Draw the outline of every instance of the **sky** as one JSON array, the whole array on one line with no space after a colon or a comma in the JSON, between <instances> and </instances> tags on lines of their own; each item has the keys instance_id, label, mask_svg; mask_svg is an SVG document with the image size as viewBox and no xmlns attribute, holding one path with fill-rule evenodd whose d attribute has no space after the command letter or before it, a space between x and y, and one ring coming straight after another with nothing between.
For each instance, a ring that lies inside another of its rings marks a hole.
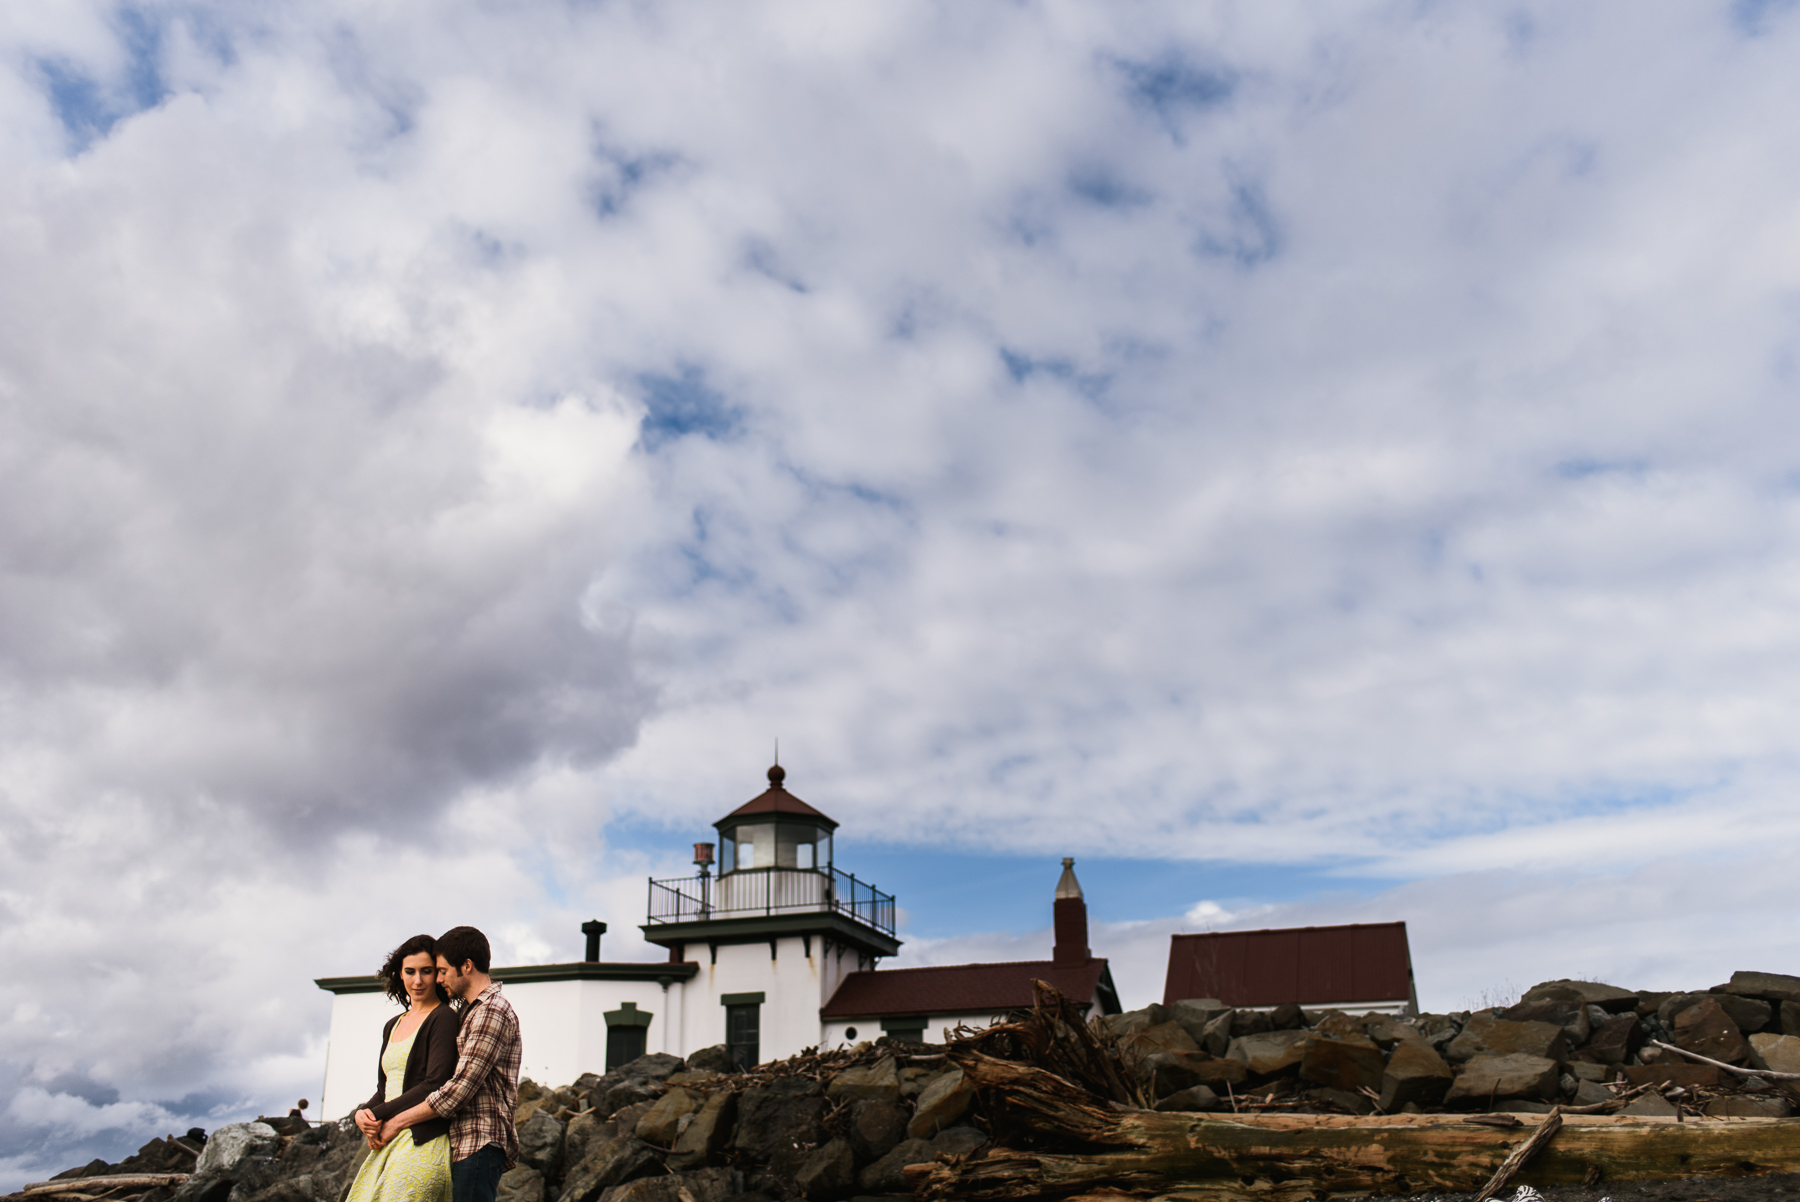
<instances>
[{"instance_id":1,"label":"sky","mask_svg":"<svg viewBox=\"0 0 1800 1202\"><path fill-rule=\"evenodd\" d=\"M1044 956L1060 857L1072 854L1127 1006L1158 999L1172 931L1405 920L1423 1005L1441 1010L1507 1001L1536 980L1581 975L1635 988L1709 987L1738 969L1796 972L1800 674L1800 6L1782 0L1254 3L759 3L71 0L0 8L0 957L10 989L0 1029L0 1190L175 1132L317 1100L330 1002L313 978L368 972L405 936L474 922L505 964L576 959L583 919L608 921L607 958L655 958L639 936L647 877L681 876L710 823L759 791L777 738L791 790L841 822L837 862L900 898L904 964Z\"/></svg>"}]
</instances>

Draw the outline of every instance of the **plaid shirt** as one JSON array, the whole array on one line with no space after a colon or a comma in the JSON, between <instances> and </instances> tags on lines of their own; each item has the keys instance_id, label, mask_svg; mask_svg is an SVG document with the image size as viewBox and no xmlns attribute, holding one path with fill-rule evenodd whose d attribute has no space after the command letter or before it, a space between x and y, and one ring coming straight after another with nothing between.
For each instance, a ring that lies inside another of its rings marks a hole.
<instances>
[{"instance_id":1,"label":"plaid shirt","mask_svg":"<svg viewBox=\"0 0 1800 1202\"><path fill-rule=\"evenodd\" d=\"M514 1009L501 995L501 985L495 981L464 1008L458 1040L458 1064L453 1077L426 1100L434 1112L452 1119L450 1132L452 1161L466 1159L489 1143L498 1145L506 1157L505 1166L509 1171L519 1160L519 1146L514 1117L522 1053L519 1024Z\"/></svg>"}]
</instances>

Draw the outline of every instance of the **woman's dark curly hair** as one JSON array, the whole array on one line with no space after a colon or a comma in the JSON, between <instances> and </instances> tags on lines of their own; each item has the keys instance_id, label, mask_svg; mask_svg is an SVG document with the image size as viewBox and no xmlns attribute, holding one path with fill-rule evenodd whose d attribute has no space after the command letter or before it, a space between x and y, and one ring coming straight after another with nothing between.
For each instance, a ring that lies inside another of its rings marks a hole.
<instances>
[{"instance_id":1,"label":"woman's dark curly hair","mask_svg":"<svg viewBox=\"0 0 1800 1202\"><path fill-rule=\"evenodd\" d=\"M410 1005L410 998L402 978L403 961L409 956L423 952L433 957L434 963L437 953L437 940L429 935L422 934L412 937L390 952L379 973L386 981L386 995L404 1005ZM441 983L434 986L439 1003L448 1003L449 996Z\"/></svg>"}]
</instances>

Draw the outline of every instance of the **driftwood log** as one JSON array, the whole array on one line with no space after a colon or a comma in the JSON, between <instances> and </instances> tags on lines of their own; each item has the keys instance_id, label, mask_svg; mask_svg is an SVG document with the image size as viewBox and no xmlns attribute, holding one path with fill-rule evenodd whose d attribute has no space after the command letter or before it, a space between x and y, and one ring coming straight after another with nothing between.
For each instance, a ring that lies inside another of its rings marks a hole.
<instances>
[{"instance_id":1,"label":"driftwood log","mask_svg":"<svg viewBox=\"0 0 1800 1202\"><path fill-rule=\"evenodd\" d=\"M1559 1114L1560 1128L1539 1139L1546 1116L1520 1115L1517 1128L1497 1128L1452 1114L1375 1116L1164 1113L1144 1110L1125 1074L1104 1071L1103 1062L1118 1060L1102 1033L1083 1024L1064 998L1045 986L1030 1017L953 1042L948 1056L978 1088L998 1146L981 1155L907 1169L916 1197L929 1202L1057 1197L1088 1202L1123 1196L1180 1199L1266 1198L1274 1202L1295 1202L1336 1193L1476 1192L1527 1142L1536 1146L1513 1180L1534 1185L1572 1185L1691 1176L1745 1176L1800 1171L1800 1120L1745 1118L1680 1122L1672 1118ZM1026 1060L1041 1051L1068 1076Z\"/></svg>"},{"instance_id":2,"label":"driftwood log","mask_svg":"<svg viewBox=\"0 0 1800 1202\"><path fill-rule=\"evenodd\" d=\"M150 1174L121 1174L59 1179L52 1181L28 1184L20 1191L20 1195L33 1196L66 1195L76 1193L95 1195L121 1188L141 1189L178 1185L188 1180L190 1173L154 1173Z\"/></svg>"}]
</instances>

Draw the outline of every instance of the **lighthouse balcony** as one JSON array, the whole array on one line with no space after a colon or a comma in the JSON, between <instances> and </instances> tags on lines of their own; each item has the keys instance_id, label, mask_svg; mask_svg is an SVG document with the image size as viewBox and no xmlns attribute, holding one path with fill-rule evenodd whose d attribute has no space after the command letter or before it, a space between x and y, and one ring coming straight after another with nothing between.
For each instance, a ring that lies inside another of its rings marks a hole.
<instances>
[{"instance_id":1,"label":"lighthouse balcony","mask_svg":"<svg viewBox=\"0 0 1800 1202\"><path fill-rule=\"evenodd\" d=\"M683 924L700 921L811 913L837 913L891 937L894 933L895 914L894 897L834 867L827 869L749 868L727 872L718 877L691 877L649 881L648 925Z\"/></svg>"}]
</instances>

